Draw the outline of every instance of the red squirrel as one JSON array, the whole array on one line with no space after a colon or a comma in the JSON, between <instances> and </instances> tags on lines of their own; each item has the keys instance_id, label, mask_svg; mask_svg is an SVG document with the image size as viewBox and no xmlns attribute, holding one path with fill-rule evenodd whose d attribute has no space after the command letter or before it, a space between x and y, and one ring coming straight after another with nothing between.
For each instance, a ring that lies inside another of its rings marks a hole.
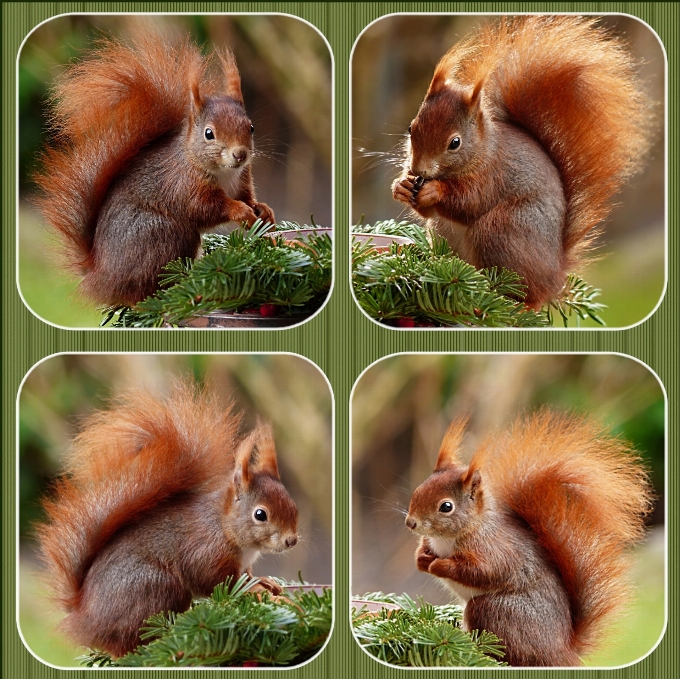
<instances>
[{"instance_id":1,"label":"red squirrel","mask_svg":"<svg viewBox=\"0 0 680 679\"><path fill-rule=\"evenodd\" d=\"M524 303L535 309L559 297L568 275L582 264L598 233L598 227L610 212L612 197L639 167L650 145L653 118L652 107L636 73L636 62L625 45L591 17L542 15L507 18L482 26L476 34L454 45L437 65L425 99L410 126L402 175L392 185L393 197L413 209L433 231L446 238L455 253L478 268L504 267L519 273L527 287Z\"/></svg>"},{"instance_id":2,"label":"red squirrel","mask_svg":"<svg viewBox=\"0 0 680 679\"><path fill-rule=\"evenodd\" d=\"M121 656L140 645L139 629L145 619L160 611L185 611L195 596L209 596L217 584L246 573L261 553L284 552L297 543L297 508L280 479L271 427L260 424L247 438L238 439L239 416L209 391L182 381L164 400L143 391L130 391L105 410L91 416L71 447L64 474L55 484L52 493L42 502L48 519L36 529L48 582L60 606L68 613L61 626L75 642ZM276 593L278 585L264 577L262 585Z\"/></svg>"},{"instance_id":3,"label":"red squirrel","mask_svg":"<svg viewBox=\"0 0 680 679\"><path fill-rule=\"evenodd\" d=\"M572 666L580 664L579 656L595 647L606 619L622 608L629 596L627 549L642 537L652 498L647 472L627 443L604 432L597 424L573 415L559 414L545 410L517 422L506 434L483 440L467 465L458 457L466 423L455 420L444 438L433 474L413 492L405 525L422 538L415 555L418 569L440 578L465 604L463 623L467 630L486 630L502 638L506 651L505 660L512 666Z\"/></svg>"},{"instance_id":4,"label":"red squirrel","mask_svg":"<svg viewBox=\"0 0 680 679\"><path fill-rule=\"evenodd\" d=\"M50 124L55 139L40 158L42 169L34 178L41 192L34 200L46 220L61 238L65 258L71 269L82 275L81 291L96 302L108 305L132 305L157 291L159 273L170 260L196 257L202 232L226 221L275 223L274 212L264 203L257 202L251 171L254 127L244 108L238 69L232 53L226 49L204 57L188 37L182 40L150 32L137 34L128 44L113 38L100 39L97 48L69 67L53 87Z\"/></svg>"}]
</instances>

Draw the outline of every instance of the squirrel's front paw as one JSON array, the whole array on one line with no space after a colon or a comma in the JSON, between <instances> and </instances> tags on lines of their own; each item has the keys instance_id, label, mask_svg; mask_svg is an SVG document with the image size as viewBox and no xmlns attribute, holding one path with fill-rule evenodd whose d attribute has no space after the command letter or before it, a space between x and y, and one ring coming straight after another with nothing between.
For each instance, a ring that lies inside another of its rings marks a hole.
<instances>
[{"instance_id":1,"label":"squirrel's front paw","mask_svg":"<svg viewBox=\"0 0 680 679\"><path fill-rule=\"evenodd\" d=\"M253 209L256 215L261 219L263 223L268 224L274 225L276 223L274 213L268 205L264 203L256 203L253 205Z\"/></svg>"},{"instance_id":2,"label":"squirrel's front paw","mask_svg":"<svg viewBox=\"0 0 680 679\"><path fill-rule=\"evenodd\" d=\"M230 207L229 214L229 221L233 221L241 223L247 222L248 226L252 226L258 217L253 209L243 202L239 201L233 201L233 203Z\"/></svg>"},{"instance_id":3,"label":"squirrel's front paw","mask_svg":"<svg viewBox=\"0 0 680 679\"><path fill-rule=\"evenodd\" d=\"M428 547L422 544L416 552L416 562L418 570L426 572L429 572L430 565L433 561L437 559L436 555L430 551Z\"/></svg>"},{"instance_id":4,"label":"squirrel's front paw","mask_svg":"<svg viewBox=\"0 0 680 679\"><path fill-rule=\"evenodd\" d=\"M277 582L270 578L266 577L257 577L258 583L252 589L253 592L265 590L276 596L281 594L283 590L281 586Z\"/></svg>"},{"instance_id":5,"label":"squirrel's front paw","mask_svg":"<svg viewBox=\"0 0 680 679\"><path fill-rule=\"evenodd\" d=\"M408 204L412 206L414 184L408 176L403 179L397 179L392 185L392 194L394 199Z\"/></svg>"},{"instance_id":6,"label":"squirrel's front paw","mask_svg":"<svg viewBox=\"0 0 680 679\"><path fill-rule=\"evenodd\" d=\"M444 193L442 190L442 184L437 180L424 181L418 191L414 193L412 203L417 208L428 208L441 202L444 197Z\"/></svg>"}]
</instances>

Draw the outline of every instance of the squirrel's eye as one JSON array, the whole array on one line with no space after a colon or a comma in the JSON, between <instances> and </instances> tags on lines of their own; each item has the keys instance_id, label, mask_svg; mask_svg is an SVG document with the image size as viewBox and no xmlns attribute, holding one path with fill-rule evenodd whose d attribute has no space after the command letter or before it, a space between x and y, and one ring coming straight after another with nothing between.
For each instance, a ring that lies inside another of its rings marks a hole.
<instances>
[{"instance_id":1,"label":"squirrel's eye","mask_svg":"<svg viewBox=\"0 0 680 679\"><path fill-rule=\"evenodd\" d=\"M439 511L443 513L449 513L453 511L453 503L449 501L443 501L439 507Z\"/></svg>"},{"instance_id":2,"label":"squirrel's eye","mask_svg":"<svg viewBox=\"0 0 680 679\"><path fill-rule=\"evenodd\" d=\"M255 129L253 124L251 124L250 129L251 134L255 133L254 132L254 128Z\"/></svg>"},{"instance_id":3,"label":"squirrel's eye","mask_svg":"<svg viewBox=\"0 0 680 679\"><path fill-rule=\"evenodd\" d=\"M451 141L449 145L448 150L457 150L461 145L461 138L457 136L455 136Z\"/></svg>"},{"instance_id":4,"label":"squirrel's eye","mask_svg":"<svg viewBox=\"0 0 680 679\"><path fill-rule=\"evenodd\" d=\"M412 127L410 124L408 128L408 133L411 134L412 132Z\"/></svg>"},{"instance_id":5,"label":"squirrel's eye","mask_svg":"<svg viewBox=\"0 0 680 679\"><path fill-rule=\"evenodd\" d=\"M267 515L266 511L260 508L259 508L257 509L256 509L253 516L258 521L263 522L267 521Z\"/></svg>"},{"instance_id":6,"label":"squirrel's eye","mask_svg":"<svg viewBox=\"0 0 680 679\"><path fill-rule=\"evenodd\" d=\"M205 129L205 134L204 132L205 137L207 140L211 140L215 139L214 131L209 127Z\"/></svg>"}]
</instances>

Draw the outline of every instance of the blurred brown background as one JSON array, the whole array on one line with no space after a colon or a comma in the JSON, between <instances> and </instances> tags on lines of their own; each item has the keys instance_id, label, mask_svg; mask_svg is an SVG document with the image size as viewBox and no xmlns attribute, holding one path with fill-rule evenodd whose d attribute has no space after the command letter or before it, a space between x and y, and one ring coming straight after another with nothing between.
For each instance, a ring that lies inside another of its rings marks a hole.
<instances>
[{"instance_id":1,"label":"blurred brown background","mask_svg":"<svg viewBox=\"0 0 680 679\"><path fill-rule=\"evenodd\" d=\"M255 563L254 573L296 580L300 571L306 581L330 585L332 576L332 395L326 379L317 367L300 357L282 354L258 355L82 355L53 356L38 365L26 378L19 398L20 456L19 460L20 596L20 628L30 648L41 658L59 665L75 665L75 656L83 650L69 647L55 631L60 612L52 605L39 578L39 568L31 528L43 515L38 501L49 483L61 470L60 462L82 420L96 409L104 408L111 397L130 387L143 387L158 393L165 393L178 376L192 376L200 382L209 381L226 400L233 399L237 409L244 413L242 428L245 433L255 425L257 416L273 424L281 479L298 506L300 541L296 547L283 555L265 555Z\"/></svg>"},{"instance_id":2,"label":"blurred brown background","mask_svg":"<svg viewBox=\"0 0 680 679\"><path fill-rule=\"evenodd\" d=\"M75 281L61 270L53 245L53 238L27 200L33 188L29 179L39 151L47 139L46 95L54 78L102 33L123 37L139 23L190 34L207 50L227 44L234 52L240 72L246 109L254 124L257 155L252 164L258 199L269 204L279 220L310 223L311 216L319 226L332 226L332 70L331 55L325 39L309 24L293 17L274 15L68 15L51 20L38 27L23 45L19 58L20 285L23 296L34 311L47 320L66 326L94 326L100 319L99 312L73 294Z\"/></svg>"},{"instance_id":3,"label":"blurred brown background","mask_svg":"<svg viewBox=\"0 0 680 679\"><path fill-rule=\"evenodd\" d=\"M404 15L384 17L368 27L356 42L352 58L352 223L369 223L389 218L410 219L403 205L393 200L390 187L403 165L398 148L425 95L437 62L456 41L473 32L480 23L494 19L488 15ZM610 307L601 314L609 326L620 327L638 322L651 312L659 300L664 284L664 92L665 56L656 34L645 24L633 18L620 15L607 15L601 21L626 40L637 60L641 62L640 75L652 100L657 102L657 139L648 162L616 198L618 206L607 221L598 254L601 260L588 266L582 273L589 284L604 289L601 301ZM380 158L366 157L361 149L388 154ZM597 325L587 320L584 325Z\"/></svg>"},{"instance_id":4,"label":"blurred brown background","mask_svg":"<svg viewBox=\"0 0 680 679\"><path fill-rule=\"evenodd\" d=\"M355 387L352 402L352 595L373 591L404 593L436 604L449 603L451 595L430 575L417 571L413 557L419 540L403 524L412 491L432 473L443 435L451 421L460 415L470 415L463 451L470 453L481 438L498 429L507 428L521 413L531 413L543 406L580 413L603 422L614 433L631 441L651 470L657 501L646 541L636 553L635 581L639 591L627 618L611 637L606 652L590 658L590 665L619 665L639 658L658 640L664 621L664 484L665 398L657 378L642 364L619 355L427 355L403 354L378 361L363 374Z\"/></svg>"}]
</instances>

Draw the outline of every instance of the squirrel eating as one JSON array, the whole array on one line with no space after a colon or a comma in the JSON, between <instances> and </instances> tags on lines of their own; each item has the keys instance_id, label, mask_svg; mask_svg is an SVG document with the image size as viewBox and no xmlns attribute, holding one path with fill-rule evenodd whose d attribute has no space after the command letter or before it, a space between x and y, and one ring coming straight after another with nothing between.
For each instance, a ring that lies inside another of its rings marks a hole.
<instances>
[{"instance_id":1,"label":"squirrel eating","mask_svg":"<svg viewBox=\"0 0 680 679\"><path fill-rule=\"evenodd\" d=\"M455 44L439 62L422 105L408 129L403 172L392 184L392 196L424 219L427 227L447 240L454 253L477 268L504 267L520 274L526 287L525 305L535 309L559 297L568 275L582 266L599 233L601 224L611 210L612 199L626 180L641 168L651 143L654 109L637 76L637 64L624 42L591 17L538 15L502 19L482 26L476 34Z\"/></svg>"},{"instance_id":2,"label":"squirrel eating","mask_svg":"<svg viewBox=\"0 0 680 679\"><path fill-rule=\"evenodd\" d=\"M36 529L49 586L67 615L60 626L76 642L120 657L140 645L140 627L149 616L162 611L185 612L195 596L210 596L216 584L248 574L259 554L284 552L297 544L297 508L280 479L271 427L261 424L244 439L238 435L240 416L211 392L187 381L178 383L164 400L144 391L129 391L105 410L92 415L72 444L64 472L42 503L48 519ZM276 594L281 590L273 580L260 578L260 585Z\"/></svg>"},{"instance_id":3,"label":"squirrel eating","mask_svg":"<svg viewBox=\"0 0 680 679\"><path fill-rule=\"evenodd\" d=\"M519 421L506 434L483 440L467 465L459 457L466 422L453 421L443 441L433 474L413 492L405 523L421 538L416 554L417 568L442 580L464 603L463 625L468 630L485 630L499 636L505 646L505 659L511 666L579 666L581 655L595 648L607 619L620 610L629 598L627 549L641 539L652 498L647 472L627 443L606 433L597 424L573 415L562 415L546 410Z\"/></svg>"},{"instance_id":4,"label":"squirrel eating","mask_svg":"<svg viewBox=\"0 0 680 679\"><path fill-rule=\"evenodd\" d=\"M205 56L188 37L181 39L150 32L138 32L128 44L112 37L100 39L96 48L68 68L58 80L51 93L50 127L54 140L40 158L42 169L33 177L41 192L33 199L47 222L60 237L67 266L82 276L81 291L98 304L131 306L156 292L163 267L177 258L195 258L199 250L201 232L229 221L252 224L258 219L274 225L275 217L268 205L257 201L251 172L254 127L244 108L239 72L233 54L226 48Z\"/></svg>"}]
</instances>

